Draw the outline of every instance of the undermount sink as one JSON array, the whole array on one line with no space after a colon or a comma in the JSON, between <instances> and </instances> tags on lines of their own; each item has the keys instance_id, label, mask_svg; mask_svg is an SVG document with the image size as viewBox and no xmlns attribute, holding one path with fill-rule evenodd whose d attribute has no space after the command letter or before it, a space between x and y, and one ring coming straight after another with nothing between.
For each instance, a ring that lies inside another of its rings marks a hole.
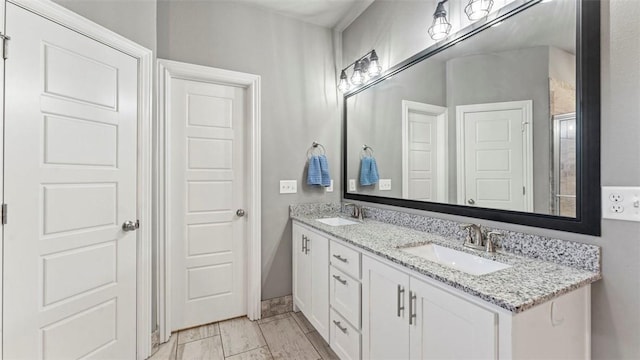
<instances>
[{"instance_id":1,"label":"undermount sink","mask_svg":"<svg viewBox=\"0 0 640 360\"><path fill-rule=\"evenodd\" d=\"M505 264L487 259L482 257L430 243L429 244L399 249L404 252L435 262L444 266L464 272L473 275L483 275L511 267L510 265Z\"/></svg>"},{"instance_id":2,"label":"undermount sink","mask_svg":"<svg viewBox=\"0 0 640 360\"><path fill-rule=\"evenodd\" d=\"M334 217L332 218L328 218L318 219L316 220L320 222L330 226L337 226L352 225L359 224L359 222L351 220L346 219L341 217Z\"/></svg>"}]
</instances>

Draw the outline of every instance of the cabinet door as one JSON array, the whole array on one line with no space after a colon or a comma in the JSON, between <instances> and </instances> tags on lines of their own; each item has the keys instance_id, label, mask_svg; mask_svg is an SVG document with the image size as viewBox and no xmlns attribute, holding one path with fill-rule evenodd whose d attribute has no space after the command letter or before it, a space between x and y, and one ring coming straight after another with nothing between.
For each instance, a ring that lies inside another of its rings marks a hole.
<instances>
[{"instance_id":1,"label":"cabinet door","mask_svg":"<svg viewBox=\"0 0 640 360\"><path fill-rule=\"evenodd\" d=\"M310 258L306 253L307 234L305 229L294 223L292 236L293 248L292 247L293 255L293 293L294 303L299 309L307 315L311 309L310 303L311 301L311 263Z\"/></svg>"},{"instance_id":2,"label":"cabinet door","mask_svg":"<svg viewBox=\"0 0 640 360\"><path fill-rule=\"evenodd\" d=\"M363 255L362 306L362 345L363 359L409 359L409 352L408 298L409 282L409 276L395 269Z\"/></svg>"},{"instance_id":3,"label":"cabinet door","mask_svg":"<svg viewBox=\"0 0 640 360\"><path fill-rule=\"evenodd\" d=\"M308 238L307 245L308 250L306 256L310 261L311 285L311 299L310 303L311 307L311 311L307 315L309 320L321 336L327 341L329 337L329 243L328 239L314 232L307 231L305 234Z\"/></svg>"},{"instance_id":4,"label":"cabinet door","mask_svg":"<svg viewBox=\"0 0 640 360\"><path fill-rule=\"evenodd\" d=\"M413 318L410 326L411 342L411 359L497 359L497 314L433 286L418 280L411 278L409 297L411 312L408 316Z\"/></svg>"}]
</instances>

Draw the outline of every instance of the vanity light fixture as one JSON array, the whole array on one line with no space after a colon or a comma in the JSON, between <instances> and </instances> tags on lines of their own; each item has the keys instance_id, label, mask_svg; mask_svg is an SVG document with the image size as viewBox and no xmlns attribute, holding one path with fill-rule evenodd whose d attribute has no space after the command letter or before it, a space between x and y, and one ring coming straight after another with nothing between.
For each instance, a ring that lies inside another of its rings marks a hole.
<instances>
[{"instance_id":1,"label":"vanity light fixture","mask_svg":"<svg viewBox=\"0 0 640 360\"><path fill-rule=\"evenodd\" d=\"M469 0L468 5L464 8L464 12L465 12L469 20L475 21L487 16L490 12L494 2L493 0Z\"/></svg>"},{"instance_id":2,"label":"vanity light fixture","mask_svg":"<svg viewBox=\"0 0 640 360\"><path fill-rule=\"evenodd\" d=\"M448 35L451 30L452 26L447 19L447 13L443 5L449 0L443 0L438 3L436 9L433 15L433 22L431 26L428 30L428 33L432 39L437 41L443 39Z\"/></svg>"},{"instance_id":3,"label":"vanity light fixture","mask_svg":"<svg viewBox=\"0 0 640 360\"><path fill-rule=\"evenodd\" d=\"M379 62L379 58L375 50L372 50L354 62L350 64L341 71L338 83L338 89L343 93L348 91L355 87L365 84L371 79L381 75L382 71L382 68ZM349 78L347 75L347 70L353 65L353 72L349 82Z\"/></svg>"}]
</instances>

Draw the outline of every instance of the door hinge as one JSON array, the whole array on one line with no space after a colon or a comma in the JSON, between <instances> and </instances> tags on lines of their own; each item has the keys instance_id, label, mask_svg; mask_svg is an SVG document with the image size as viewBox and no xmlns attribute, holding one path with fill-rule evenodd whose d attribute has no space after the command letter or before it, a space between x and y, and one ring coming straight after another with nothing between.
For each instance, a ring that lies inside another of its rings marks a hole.
<instances>
[{"instance_id":1,"label":"door hinge","mask_svg":"<svg viewBox=\"0 0 640 360\"><path fill-rule=\"evenodd\" d=\"M7 224L8 212L8 208L7 204L3 203L1 206L1 221L2 225L3 225Z\"/></svg>"},{"instance_id":2,"label":"door hinge","mask_svg":"<svg viewBox=\"0 0 640 360\"><path fill-rule=\"evenodd\" d=\"M522 122L521 125L521 131L524 133L526 130L526 126L530 123L528 122Z\"/></svg>"},{"instance_id":3,"label":"door hinge","mask_svg":"<svg viewBox=\"0 0 640 360\"><path fill-rule=\"evenodd\" d=\"M3 59L8 59L8 44L11 37L0 33L0 38L2 41L2 51Z\"/></svg>"}]
</instances>

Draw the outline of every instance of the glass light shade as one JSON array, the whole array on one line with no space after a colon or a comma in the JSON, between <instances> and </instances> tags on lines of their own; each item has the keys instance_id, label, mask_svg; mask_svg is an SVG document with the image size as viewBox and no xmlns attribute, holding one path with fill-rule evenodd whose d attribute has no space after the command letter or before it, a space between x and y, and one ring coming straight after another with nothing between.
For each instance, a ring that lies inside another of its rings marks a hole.
<instances>
[{"instance_id":1,"label":"glass light shade","mask_svg":"<svg viewBox=\"0 0 640 360\"><path fill-rule=\"evenodd\" d=\"M360 61L357 61L354 66L354 71L351 78L351 83L355 86L357 86L363 84L365 80L364 76L362 72L362 65Z\"/></svg>"},{"instance_id":2,"label":"glass light shade","mask_svg":"<svg viewBox=\"0 0 640 360\"><path fill-rule=\"evenodd\" d=\"M439 16L435 17L432 25L428 30L430 37L434 40L440 40L448 36L450 31L451 31L452 25L447 21L446 16Z\"/></svg>"},{"instance_id":3,"label":"glass light shade","mask_svg":"<svg viewBox=\"0 0 640 360\"><path fill-rule=\"evenodd\" d=\"M365 78L361 71L359 70L355 70L351 78L351 83L356 86L363 84L365 80Z\"/></svg>"},{"instance_id":4,"label":"glass light shade","mask_svg":"<svg viewBox=\"0 0 640 360\"><path fill-rule=\"evenodd\" d=\"M487 16L490 12L493 5L494 0L469 0L468 4L464 10L469 20L475 21Z\"/></svg>"},{"instance_id":5,"label":"glass light shade","mask_svg":"<svg viewBox=\"0 0 640 360\"><path fill-rule=\"evenodd\" d=\"M346 92L350 89L350 85L345 75L345 78L341 78L338 85L338 89L342 92Z\"/></svg>"},{"instance_id":6,"label":"glass light shade","mask_svg":"<svg viewBox=\"0 0 640 360\"><path fill-rule=\"evenodd\" d=\"M382 70L380 65L379 64L377 59L375 60L372 59L370 62L368 69L368 74L370 77L374 77L380 75L381 71Z\"/></svg>"}]
</instances>

